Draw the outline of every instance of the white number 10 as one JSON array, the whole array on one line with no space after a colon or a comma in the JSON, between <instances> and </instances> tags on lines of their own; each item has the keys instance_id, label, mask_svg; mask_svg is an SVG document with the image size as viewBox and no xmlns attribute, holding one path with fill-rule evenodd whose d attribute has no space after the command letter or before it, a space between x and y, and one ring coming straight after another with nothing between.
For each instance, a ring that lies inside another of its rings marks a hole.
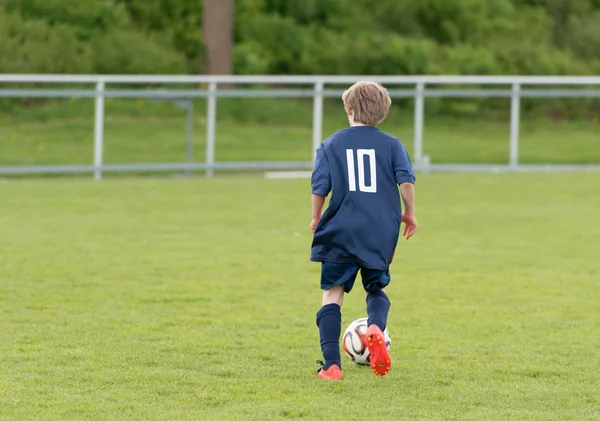
<instances>
[{"instance_id":1,"label":"white number 10","mask_svg":"<svg viewBox=\"0 0 600 421\"><path fill-rule=\"evenodd\" d=\"M358 149L356 152L358 167L358 176L359 192L376 193L377 189L376 178L376 164L375 149ZM356 191L356 179L354 165L354 151L351 149L347 149L346 152L347 158L348 178L350 191ZM365 186L365 172L364 157L369 156L370 182L370 186Z\"/></svg>"}]
</instances>

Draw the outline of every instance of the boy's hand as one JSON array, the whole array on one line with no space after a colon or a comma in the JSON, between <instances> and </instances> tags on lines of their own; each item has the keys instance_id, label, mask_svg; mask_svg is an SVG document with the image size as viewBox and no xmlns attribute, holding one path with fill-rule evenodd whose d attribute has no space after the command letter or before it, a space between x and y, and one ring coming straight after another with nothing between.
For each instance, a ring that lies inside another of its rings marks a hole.
<instances>
[{"instance_id":1,"label":"boy's hand","mask_svg":"<svg viewBox=\"0 0 600 421\"><path fill-rule=\"evenodd\" d=\"M318 222L320 221L320 217L313 217L313 218L309 226L310 229L312 233L314 233L316 229Z\"/></svg>"},{"instance_id":2,"label":"boy's hand","mask_svg":"<svg viewBox=\"0 0 600 421\"><path fill-rule=\"evenodd\" d=\"M405 224L403 232L403 236L408 240L409 239L414 235L416 231L418 226L417 221L414 215L415 214L410 214L405 212L402 216L401 222Z\"/></svg>"}]
</instances>

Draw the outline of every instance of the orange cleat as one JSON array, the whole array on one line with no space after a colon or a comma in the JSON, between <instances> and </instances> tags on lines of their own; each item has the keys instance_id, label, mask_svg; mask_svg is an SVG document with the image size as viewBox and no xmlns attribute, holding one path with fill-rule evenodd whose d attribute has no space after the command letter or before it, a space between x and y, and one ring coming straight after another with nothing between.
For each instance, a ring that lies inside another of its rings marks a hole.
<instances>
[{"instance_id":1,"label":"orange cleat","mask_svg":"<svg viewBox=\"0 0 600 421\"><path fill-rule=\"evenodd\" d=\"M369 326L366 332L366 340L369 353L370 364L373 372L378 376L385 376L390 371L391 365L391 359L387 349L385 342L384 334L378 326L373 324Z\"/></svg>"},{"instance_id":2,"label":"orange cleat","mask_svg":"<svg viewBox=\"0 0 600 421\"><path fill-rule=\"evenodd\" d=\"M341 381L342 377L342 372L339 366L334 364L328 368L330 369L325 370L322 368L318 369L315 375L319 377L319 378L323 380L334 381ZM322 361L317 361L318 364L324 365Z\"/></svg>"}]
</instances>

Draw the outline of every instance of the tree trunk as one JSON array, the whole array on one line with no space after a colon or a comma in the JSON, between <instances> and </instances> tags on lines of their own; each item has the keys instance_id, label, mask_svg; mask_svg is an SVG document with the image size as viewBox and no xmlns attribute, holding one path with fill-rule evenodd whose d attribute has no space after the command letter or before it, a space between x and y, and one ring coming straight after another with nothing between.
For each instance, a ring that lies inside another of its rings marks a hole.
<instances>
[{"instance_id":1,"label":"tree trunk","mask_svg":"<svg viewBox=\"0 0 600 421\"><path fill-rule=\"evenodd\" d=\"M234 9L234 0L203 0L203 24L202 33L205 49L204 60L201 71L206 74L225 75L229 75L233 74L233 31Z\"/></svg>"}]
</instances>

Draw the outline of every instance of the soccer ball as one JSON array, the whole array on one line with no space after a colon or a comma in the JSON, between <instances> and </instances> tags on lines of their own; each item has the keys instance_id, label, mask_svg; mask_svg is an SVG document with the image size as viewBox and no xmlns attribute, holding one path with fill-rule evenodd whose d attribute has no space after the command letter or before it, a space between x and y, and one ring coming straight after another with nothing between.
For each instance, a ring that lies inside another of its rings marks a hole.
<instances>
[{"instance_id":1,"label":"soccer ball","mask_svg":"<svg viewBox=\"0 0 600 421\"><path fill-rule=\"evenodd\" d=\"M366 341L367 322L367 318L361 318L354 321L349 325L344 334L342 344L345 352L353 362L359 365L370 365L369 356L369 352ZM387 327L384 333L386 348L389 350L391 346L391 339Z\"/></svg>"}]
</instances>

